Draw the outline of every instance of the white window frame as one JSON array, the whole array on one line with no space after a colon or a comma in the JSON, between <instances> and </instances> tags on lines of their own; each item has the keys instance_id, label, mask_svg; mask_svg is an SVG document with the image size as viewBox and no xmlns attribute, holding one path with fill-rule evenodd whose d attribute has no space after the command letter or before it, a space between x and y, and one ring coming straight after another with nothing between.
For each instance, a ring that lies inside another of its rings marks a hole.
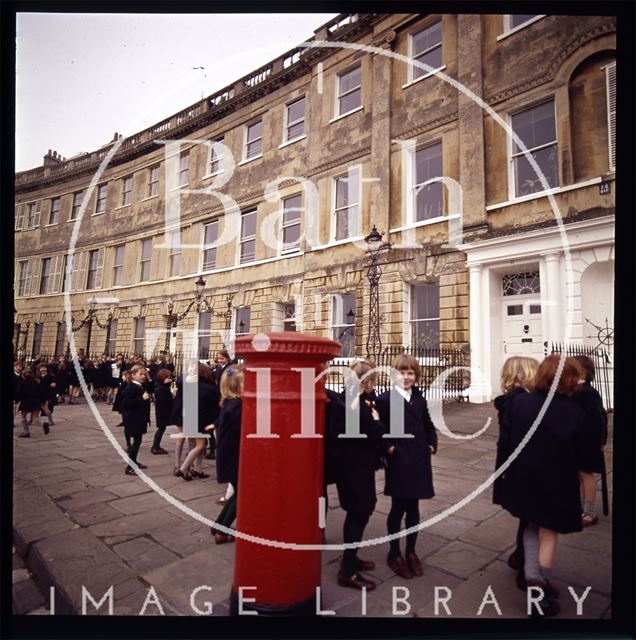
<instances>
[{"instance_id":1,"label":"white window frame","mask_svg":"<svg viewBox=\"0 0 636 640\"><path fill-rule=\"evenodd\" d=\"M146 317L139 317L135 318L134 326L133 341L133 353L136 354L143 355L145 346L145 327ZM141 343L141 347L142 347L140 351L137 350L138 343ZM141 326L141 338L139 336Z\"/></svg>"},{"instance_id":2,"label":"white window frame","mask_svg":"<svg viewBox=\"0 0 636 640\"><path fill-rule=\"evenodd\" d=\"M438 48L442 48L442 64L432 71L428 72L420 68L410 64L407 65L407 82L405 86L408 86L432 75L436 72L442 70L446 67L443 62L443 19L439 19L419 29L413 31L408 34L408 56L409 60L415 60L415 56L413 48L414 37L419 34L431 28L439 23L441 26L440 42L422 52L416 55L420 58L424 56ZM422 75L415 77L417 71L422 71Z\"/></svg>"},{"instance_id":3,"label":"white window frame","mask_svg":"<svg viewBox=\"0 0 636 640\"><path fill-rule=\"evenodd\" d=\"M298 253L300 249L300 243L302 236L302 226L303 202L302 193L297 193L281 198L281 225L279 249L279 255L286 255L292 253ZM298 219L291 222L292 223L285 224L285 202L293 198L300 198L299 215ZM291 247L285 248L284 237L285 229L290 228L295 226L299 226L299 238L296 244Z\"/></svg>"},{"instance_id":4,"label":"white window frame","mask_svg":"<svg viewBox=\"0 0 636 640\"><path fill-rule=\"evenodd\" d=\"M284 112L283 133L283 145L297 141L306 137L305 126L306 99L304 95L285 104ZM289 121L289 111L291 107L301 101L304 101L302 118L292 122ZM303 130L301 134L294 137L293 138L289 137L289 128L302 122L303 126Z\"/></svg>"},{"instance_id":5,"label":"white window frame","mask_svg":"<svg viewBox=\"0 0 636 640\"><path fill-rule=\"evenodd\" d=\"M442 139L437 139L408 149L409 169L406 173L407 179L407 187L406 226L419 226L443 221L448 219L447 205L444 195L444 183L436 179L443 176L443 170L444 148ZM416 220L417 203L416 202L418 188L428 184L439 183L442 188L442 215L425 219L420 221ZM427 180L420 184L416 184L416 156L418 152L437 145L441 145L442 155L442 175Z\"/></svg>"},{"instance_id":6,"label":"white window frame","mask_svg":"<svg viewBox=\"0 0 636 640\"><path fill-rule=\"evenodd\" d=\"M262 157L263 153L263 116L252 120L244 125L243 134L243 155L242 164L256 159ZM260 122L261 126L261 134L252 140L248 140L249 129ZM260 141L260 151L256 154L252 156L248 156L248 145L257 141Z\"/></svg>"},{"instance_id":7,"label":"white window frame","mask_svg":"<svg viewBox=\"0 0 636 640\"><path fill-rule=\"evenodd\" d=\"M520 24L515 27L511 27L511 14L503 14L503 33L497 36L496 40L500 41L513 34L525 28L543 18L546 17L546 14L535 15L535 16Z\"/></svg>"},{"instance_id":8,"label":"white window frame","mask_svg":"<svg viewBox=\"0 0 636 640\"><path fill-rule=\"evenodd\" d=\"M41 269L39 287L38 287L40 295L45 295L52 292L53 276L53 257L47 257L41 259ZM48 275L45 272L45 267L48 263L49 269Z\"/></svg>"},{"instance_id":9,"label":"white window frame","mask_svg":"<svg viewBox=\"0 0 636 640\"><path fill-rule=\"evenodd\" d=\"M206 227L214 225L216 228L215 239L209 244L215 244L218 240L219 234L218 232L219 222L218 218L202 224L202 238L201 245L203 248L201 252L201 259L200 272L211 271L217 268L217 247L207 247L206 240ZM214 251L214 265L209 267L204 266L206 262L205 257L207 251Z\"/></svg>"},{"instance_id":10,"label":"white window frame","mask_svg":"<svg viewBox=\"0 0 636 640\"><path fill-rule=\"evenodd\" d=\"M205 359L208 357L210 349L212 332L213 316L211 311L198 312L197 319L197 357L200 359ZM205 356L202 352L203 343L207 344ZM201 324L208 324L208 328L203 328ZM202 319L207 319L207 323L202 323Z\"/></svg>"},{"instance_id":11,"label":"white window frame","mask_svg":"<svg viewBox=\"0 0 636 640\"><path fill-rule=\"evenodd\" d=\"M363 105L362 84L362 66L360 62L336 74L335 79L334 104L334 119L340 118L362 109ZM360 69L360 84L355 87L340 94L340 78L350 73L356 69ZM357 90L360 90L360 104L357 106L345 112L341 112L340 106L341 104L341 99Z\"/></svg>"},{"instance_id":12,"label":"white window frame","mask_svg":"<svg viewBox=\"0 0 636 640\"><path fill-rule=\"evenodd\" d=\"M147 198L158 197L159 193L160 169L161 165L158 163L153 165L148 168ZM153 180L153 173L156 169L156 180Z\"/></svg>"},{"instance_id":13,"label":"white window frame","mask_svg":"<svg viewBox=\"0 0 636 640\"><path fill-rule=\"evenodd\" d=\"M178 237L180 241L181 234L181 230L177 229L169 232L169 245L168 274L168 278L175 278L181 276L181 255L182 257L181 243L179 242L178 246L175 246L176 242L175 241Z\"/></svg>"},{"instance_id":14,"label":"white window frame","mask_svg":"<svg viewBox=\"0 0 636 640\"><path fill-rule=\"evenodd\" d=\"M66 321L57 322L56 335L55 343L54 354L58 356L63 355L65 352L64 346L67 341L67 332Z\"/></svg>"},{"instance_id":15,"label":"white window frame","mask_svg":"<svg viewBox=\"0 0 636 640\"><path fill-rule=\"evenodd\" d=\"M121 207L128 206L132 205L133 185L133 173L123 177L122 180L122 196ZM129 183L129 189L126 188Z\"/></svg>"},{"instance_id":16,"label":"white window frame","mask_svg":"<svg viewBox=\"0 0 636 640\"><path fill-rule=\"evenodd\" d=\"M88 257L86 273L86 282L85 286L86 290L93 290L102 288L104 258L104 248L103 247L96 249L88 250ZM94 269L91 269L91 258L95 255L96 257L96 263ZM92 272L94 272L94 281L90 287L89 282Z\"/></svg>"},{"instance_id":17,"label":"white window frame","mask_svg":"<svg viewBox=\"0 0 636 640\"><path fill-rule=\"evenodd\" d=\"M606 79L607 114L608 122L608 140L609 172L615 172L616 168L616 60L604 67Z\"/></svg>"},{"instance_id":18,"label":"white window frame","mask_svg":"<svg viewBox=\"0 0 636 640\"><path fill-rule=\"evenodd\" d=\"M428 348L440 348L441 344L441 310L439 305L440 287L439 281L433 282L420 282L409 285L408 290L407 304L408 312L407 318L408 328L408 342L409 346L414 347L420 346L413 341L413 333L414 327L417 323L426 322L437 321L439 325L438 340L436 345ZM440 316L436 317L416 318L418 319L412 318L414 306L413 303L413 298L415 294L415 287L419 285L433 285L436 287L438 299L438 311L440 312ZM422 348L426 348L424 345Z\"/></svg>"},{"instance_id":19,"label":"white window frame","mask_svg":"<svg viewBox=\"0 0 636 640\"><path fill-rule=\"evenodd\" d=\"M116 352L116 345L118 326L118 319L113 318L110 322L109 340L106 345L106 350L109 355L114 355Z\"/></svg>"},{"instance_id":20,"label":"white window frame","mask_svg":"<svg viewBox=\"0 0 636 640\"><path fill-rule=\"evenodd\" d=\"M33 271L33 260L18 260L18 276L16 297L27 297L31 295Z\"/></svg>"},{"instance_id":21,"label":"white window frame","mask_svg":"<svg viewBox=\"0 0 636 640\"><path fill-rule=\"evenodd\" d=\"M85 190L73 192L73 198L71 210L70 215L68 222L75 221L79 216L80 211L83 204L83 200L85 195Z\"/></svg>"},{"instance_id":22,"label":"white window frame","mask_svg":"<svg viewBox=\"0 0 636 640\"><path fill-rule=\"evenodd\" d=\"M189 185L190 181L190 150L188 149L179 154L178 181L178 187L181 188Z\"/></svg>"},{"instance_id":23,"label":"white window frame","mask_svg":"<svg viewBox=\"0 0 636 640\"><path fill-rule=\"evenodd\" d=\"M355 357L356 327L356 323L357 311L356 306L357 302L355 292L346 292L339 294L330 294L330 300L329 319L330 333L333 340L340 341L340 336L339 334L349 329L353 329L353 354L347 355L343 354L342 357ZM353 323L338 323L334 322L334 316L341 317L344 321L346 318L346 310L343 304L343 299L345 295L353 296L353 304L350 310L354 313Z\"/></svg>"},{"instance_id":24,"label":"white window frame","mask_svg":"<svg viewBox=\"0 0 636 640\"><path fill-rule=\"evenodd\" d=\"M245 335L249 335L251 330L251 306L243 306L236 309L234 321L234 333L235 337ZM247 312L247 317L248 321L247 326L247 331L239 332L239 326L242 312Z\"/></svg>"},{"instance_id":25,"label":"white window frame","mask_svg":"<svg viewBox=\"0 0 636 640\"><path fill-rule=\"evenodd\" d=\"M555 138L554 142L544 144L534 148L527 148L529 153L556 145L557 160L556 162L557 178L558 184L548 189L534 192L517 196L515 186L516 171L515 158L524 156L524 152L520 151L513 155L514 145L514 141L511 135L507 136L508 168L509 201L513 202L530 196L535 197L552 191L559 188L562 182L560 172L561 174L559 147L559 136L558 123L556 111L556 97L554 95L508 113L507 118L507 123L511 131L514 132L512 120L514 116L526 111L530 110L549 102L553 102L555 133Z\"/></svg>"},{"instance_id":26,"label":"white window frame","mask_svg":"<svg viewBox=\"0 0 636 640\"><path fill-rule=\"evenodd\" d=\"M152 237L148 238L141 239L140 252L140 264L139 279L139 283L147 282L150 281L151 273L152 247L153 249ZM144 260L144 246L146 242L150 242L150 256ZM144 267L144 263L148 263L148 271L147 278L144 279L143 275Z\"/></svg>"},{"instance_id":27,"label":"white window frame","mask_svg":"<svg viewBox=\"0 0 636 640\"><path fill-rule=\"evenodd\" d=\"M207 161L207 172L206 177L214 176L224 172L225 157L224 154L219 157L217 156L214 161L218 166L216 170L212 170L212 163L215 152L212 144L222 144L225 148L224 135L210 140L209 151Z\"/></svg>"},{"instance_id":28,"label":"white window frame","mask_svg":"<svg viewBox=\"0 0 636 640\"><path fill-rule=\"evenodd\" d=\"M235 264L240 265L250 264L256 260L256 244L258 227L255 223L255 234L243 238L243 232L244 218L250 214L254 214L256 222L258 219L258 210L254 208L241 213L241 223L237 245L237 252ZM251 260L243 261L241 258L242 251L241 250L243 243L247 242L254 240L254 256Z\"/></svg>"},{"instance_id":29,"label":"white window frame","mask_svg":"<svg viewBox=\"0 0 636 640\"><path fill-rule=\"evenodd\" d=\"M126 244L122 243L113 247L113 268L112 285L113 287L122 285L123 277L123 271L125 262L125 258ZM121 264L117 263L117 257L118 249L122 249L122 253Z\"/></svg>"},{"instance_id":30,"label":"white window frame","mask_svg":"<svg viewBox=\"0 0 636 640\"><path fill-rule=\"evenodd\" d=\"M51 203L49 211L49 216L47 226L57 225L59 222L61 210L61 196L51 198ZM54 205L57 201L59 207L55 211ZM55 219L53 222L52 219L54 214L57 214Z\"/></svg>"},{"instance_id":31,"label":"white window frame","mask_svg":"<svg viewBox=\"0 0 636 640\"><path fill-rule=\"evenodd\" d=\"M332 196L330 242L332 243L355 239L360 233L362 209L362 168L359 164L350 168L347 172L333 177L332 182ZM349 202L347 209L353 205L358 207L358 211L357 228L345 238L339 239L336 238L337 226L337 211L336 207L337 201L337 182L343 178L349 178L353 174L357 174L358 185L357 194L357 202L353 203Z\"/></svg>"},{"instance_id":32,"label":"white window frame","mask_svg":"<svg viewBox=\"0 0 636 640\"><path fill-rule=\"evenodd\" d=\"M100 215L106 213L106 207L108 192L108 183L102 183L96 186L95 210L93 215Z\"/></svg>"},{"instance_id":33,"label":"white window frame","mask_svg":"<svg viewBox=\"0 0 636 640\"><path fill-rule=\"evenodd\" d=\"M24 228L26 213L26 206L25 202L20 204L16 205L15 210L16 211L15 215L15 219L14 230L16 231L25 229Z\"/></svg>"},{"instance_id":34,"label":"white window frame","mask_svg":"<svg viewBox=\"0 0 636 640\"><path fill-rule=\"evenodd\" d=\"M25 230L30 229L35 229L40 226L41 216L41 209L42 201L40 200L26 203L24 223L23 227Z\"/></svg>"}]
</instances>

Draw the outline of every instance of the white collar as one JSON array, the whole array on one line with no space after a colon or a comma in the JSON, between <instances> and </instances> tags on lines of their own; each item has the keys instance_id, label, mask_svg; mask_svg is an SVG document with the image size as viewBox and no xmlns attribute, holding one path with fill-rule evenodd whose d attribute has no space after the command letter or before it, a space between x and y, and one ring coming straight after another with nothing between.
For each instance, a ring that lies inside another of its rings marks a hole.
<instances>
[{"instance_id":1,"label":"white collar","mask_svg":"<svg viewBox=\"0 0 636 640\"><path fill-rule=\"evenodd\" d=\"M411 400L412 394L412 388L407 391L402 387L396 385L395 388L400 395L408 402L412 401Z\"/></svg>"},{"instance_id":2,"label":"white collar","mask_svg":"<svg viewBox=\"0 0 636 640\"><path fill-rule=\"evenodd\" d=\"M144 386L139 381L133 380L132 381L133 383L138 385L139 386Z\"/></svg>"}]
</instances>

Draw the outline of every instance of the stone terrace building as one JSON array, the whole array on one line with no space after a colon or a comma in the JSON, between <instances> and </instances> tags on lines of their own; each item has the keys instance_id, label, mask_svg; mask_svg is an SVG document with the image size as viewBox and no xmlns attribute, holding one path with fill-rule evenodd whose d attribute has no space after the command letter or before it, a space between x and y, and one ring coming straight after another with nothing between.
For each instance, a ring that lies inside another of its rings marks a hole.
<instances>
[{"instance_id":1,"label":"stone terrace building","mask_svg":"<svg viewBox=\"0 0 636 640\"><path fill-rule=\"evenodd\" d=\"M612 324L615 133L615 18L598 16L344 14L315 30L314 48L296 48L213 95L128 138L117 137L102 149L66 160L49 151L42 166L16 175L15 347L28 352L65 352L67 341L64 311L64 280L76 321L87 315L89 299L95 298L99 325L91 324L90 350L152 352L164 348L170 309L181 314L192 300L199 275L207 282L204 294L216 313L190 311L166 340L172 351L184 348L182 329L201 329L200 347L214 349L227 341L224 312L231 294L231 334L299 330L341 340L345 356L364 355L368 329L369 291L365 237L374 224L392 246L381 253L380 311L382 345L470 347L472 364L485 373L485 381L473 379L470 400L486 401L498 386L498 372L505 357L518 352L542 356L544 341L564 338L569 316L572 341L590 341L591 322ZM502 125L508 125L529 149L548 183L543 182ZM566 253L548 193L562 218L569 247ZM454 80L481 98L493 115L450 83ZM88 323L75 334L77 349L86 348ZM78 225L75 252L69 257L71 234ZM106 346L106 313L113 317ZM451 82L430 71L440 70Z\"/></svg>"}]
</instances>

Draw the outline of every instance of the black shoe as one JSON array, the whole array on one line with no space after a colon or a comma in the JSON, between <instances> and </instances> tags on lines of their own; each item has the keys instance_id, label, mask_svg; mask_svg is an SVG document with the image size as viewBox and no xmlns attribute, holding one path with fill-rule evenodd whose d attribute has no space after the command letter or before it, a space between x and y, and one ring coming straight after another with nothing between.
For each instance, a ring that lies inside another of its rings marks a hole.
<instances>
[{"instance_id":1,"label":"black shoe","mask_svg":"<svg viewBox=\"0 0 636 640\"><path fill-rule=\"evenodd\" d=\"M544 599L537 604L541 609L542 613L539 613L536 606L533 607L530 617L535 618L544 618L557 616L560 611L560 606L557 601L551 600L546 600Z\"/></svg>"},{"instance_id":2,"label":"black shoe","mask_svg":"<svg viewBox=\"0 0 636 640\"><path fill-rule=\"evenodd\" d=\"M338 584L341 586L361 590L365 588L369 591L374 590L376 586L376 583L363 577L363 576L358 573L354 574L351 576L347 576L341 572L339 572L337 578Z\"/></svg>"},{"instance_id":3,"label":"black shoe","mask_svg":"<svg viewBox=\"0 0 636 640\"><path fill-rule=\"evenodd\" d=\"M43 422L43 428L44 434L48 435L50 433L49 424L45 422L44 424Z\"/></svg>"},{"instance_id":4,"label":"black shoe","mask_svg":"<svg viewBox=\"0 0 636 640\"><path fill-rule=\"evenodd\" d=\"M125 470L125 474L128 475L136 475L136 472L131 467L127 466Z\"/></svg>"},{"instance_id":5,"label":"black shoe","mask_svg":"<svg viewBox=\"0 0 636 640\"><path fill-rule=\"evenodd\" d=\"M30 433L22 433L18 435L18 437L23 438L30 438Z\"/></svg>"}]
</instances>

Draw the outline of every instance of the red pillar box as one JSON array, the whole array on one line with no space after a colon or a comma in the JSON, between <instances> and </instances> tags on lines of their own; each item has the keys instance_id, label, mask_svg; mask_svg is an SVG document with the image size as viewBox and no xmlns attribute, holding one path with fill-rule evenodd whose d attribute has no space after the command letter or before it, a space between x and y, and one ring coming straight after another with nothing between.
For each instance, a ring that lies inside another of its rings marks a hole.
<instances>
[{"instance_id":1,"label":"red pillar box","mask_svg":"<svg viewBox=\"0 0 636 640\"><path fill-rule=\"evenodd\" d=\"M322 544L319 510L323 495L324 423L325 394L323 377L313 386L315 398L301 394L301 375L315 377L325 369L328 361L340 354L341 346L335 341L292 332L240 337L236 340L235 351L245 361L236 531L272 541L306 545ZM321 551L288 549L236 538L235 576L230 599L232 614L255 613L263 615L313 615L316 611L316 587L320 586L321 566ZM303 406L305 416L301 435L301 418ZM312 369L304 374L292 369ZM312 413L316 423L311 425Z\"/></svg>"}]
</instances>

